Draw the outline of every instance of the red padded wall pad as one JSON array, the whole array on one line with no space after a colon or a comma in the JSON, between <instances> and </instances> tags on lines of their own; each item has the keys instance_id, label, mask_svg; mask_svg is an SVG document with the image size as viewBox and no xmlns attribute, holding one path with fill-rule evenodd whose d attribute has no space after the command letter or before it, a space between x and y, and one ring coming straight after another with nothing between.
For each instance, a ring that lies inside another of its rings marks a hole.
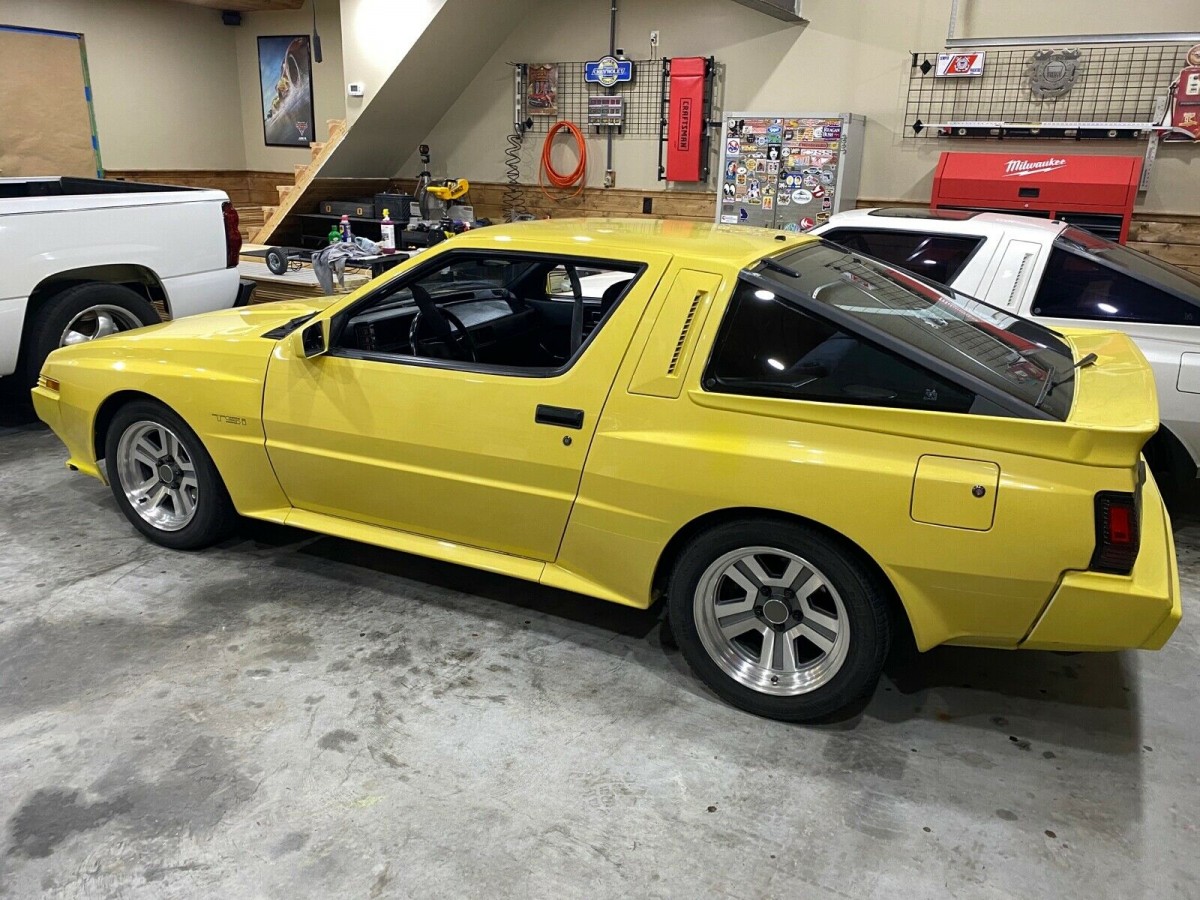
<instances>
[{"instance_id":1,"label":"red padded wall pad","mask_svg":"<svg viewBox=\"0 0 1200 900\"><path fill-rule=\"evenodd\" d=\"M669 107L668 122L668 144L666 166L666 180L671 181L697 182L702 180L702 140L705 76L705 57L673 58L670 65Z\"/></svg>"}]
</instances>

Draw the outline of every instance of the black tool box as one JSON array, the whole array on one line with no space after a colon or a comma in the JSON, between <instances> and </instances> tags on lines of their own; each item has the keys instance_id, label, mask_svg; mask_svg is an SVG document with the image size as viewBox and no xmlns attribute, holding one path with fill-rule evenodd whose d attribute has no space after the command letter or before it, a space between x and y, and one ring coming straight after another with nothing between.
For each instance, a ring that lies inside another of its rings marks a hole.
<instances>
[{"instance_id":1,"label":"black tool box","mask_svg":"<svg viewBox=\"0 0 1200 900\"><path fill-rule=\"evenodd\" d=\"M362 198L364 199L340 200L328 200L320 201L318 208L319 212L326 215L345 215L363 218L376 218L376 211L372 199Z\"/></svg>"},{"instance_id":2,"label":"black tool box","mask_svg":"<svg viewBox=\"0 0 1200 900\"><path fill-rule=\"evenodd\" d=\"M374 197L374 209L378 218L382 218L384 209L389 210L389 218L398 223L407 223L410 217L410 204L416 200L412 195L400 193L377 193Z\"/></svg>"}]
</instances>

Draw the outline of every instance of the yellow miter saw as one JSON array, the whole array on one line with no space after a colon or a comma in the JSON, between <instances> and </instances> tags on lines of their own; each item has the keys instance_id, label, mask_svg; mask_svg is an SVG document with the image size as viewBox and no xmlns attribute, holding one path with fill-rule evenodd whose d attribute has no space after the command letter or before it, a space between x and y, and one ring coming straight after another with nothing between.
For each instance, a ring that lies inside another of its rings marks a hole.
<instances>
[{"instance_id":1,"label":"yellow miter saw","mask_svg":"<svg viewBox=\"0 0 1200 900\"><path fill-rule=\"evenodd\" d=\"M474 212L472 207L466 203L457 202L469 192L469 182L465 179L450 179L442 181L431 181L418 187L417 198L422 220L432 226L448 227L450 223L471 223L474 219Z\"/></svg>"},{"instance_id":2,"label":"yellow miter saw","mask_svg":"<svg viewBox=\"0 0 1200 900\"><path fill-rule=\"evenodd\" d=\"M469 192L469 184L468 179L451 179L440 183L430 183L426 189L431 195L449 206L451 202L459 199Z\"/></svg>"}]
</instances>

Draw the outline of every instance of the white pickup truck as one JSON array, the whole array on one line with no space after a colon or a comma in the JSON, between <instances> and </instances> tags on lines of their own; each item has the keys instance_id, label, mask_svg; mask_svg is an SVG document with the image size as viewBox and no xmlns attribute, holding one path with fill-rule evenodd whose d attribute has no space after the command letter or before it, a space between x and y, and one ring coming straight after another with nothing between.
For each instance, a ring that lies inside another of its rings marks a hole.
<instances>
[{"instance_id":1,"label":"white pickup truck","mask_svg":"<svg viewBox=\"0 0 1200 900\"><path fill-rule=\"evenodd\" d=\"M1196 478L1200 455L1200 278L1147 255L1096 236L1064 222L1013 215L956 210L874 209L837 213L812 233L982 300L995 307L1049 326L1104 328L1128 333L1137 343L1154 369L1162 427L1144 450L1160 484L1170 488L1185 488Z\"/></svg>"},{"instance_id":2,"label":"white pickup truck","mask_svg":"<svg viewBox=\"0 0 1200 900\"><path fill-rule=\"evenodd\" d=\"M117 181L65 177L61 178L0 179L0 246L4 263L0 270L0 378L33 386L45 357L54 349L160 321L160 309L171 319L247 303L254 284L238 280L237 263L242 241L236 211L225 192Z\"/></svg>"}]
</instances>

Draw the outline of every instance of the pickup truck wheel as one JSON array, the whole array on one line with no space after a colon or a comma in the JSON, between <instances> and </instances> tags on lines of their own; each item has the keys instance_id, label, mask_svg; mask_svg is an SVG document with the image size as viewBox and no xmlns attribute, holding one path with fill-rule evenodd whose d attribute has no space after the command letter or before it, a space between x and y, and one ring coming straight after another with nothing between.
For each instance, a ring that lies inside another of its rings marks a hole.
<instances>
[{"instance_id":1,"label":"pickup truck wheel","mask_svg":"<svg viewBox=\"0 0 1200 900\"><path fill-rule=\"evenodd\" d=\"M155 309L148 301L132 290L121 285L98 283L87 283L67 289L46 301L35 313L28 327L25 377L30 386L35 384L46 357L57 348L85 342L116 333L158 323L160 319Z\"/></svg>"},{"instance_id":2,"label":"pickup truck wheel","mask_svg":"<svg viewBox=\"0 0 1200 900\"><path fill-rule=\"evenodd\" d=\"M808 721L834 714L875 688L891 641L887 600L875 577L841 544L817 530L798 524L760 520L731 522L700 535L680 556L673 570L668 595L670 619L682 653L697 675L723 699L751 713L785 721Z\"/></svg>"},{"instance_id":3,"label":"pickup truck wheel","mask_svg":"<svg viewBox=\"0 0 1200 900\"><path fill-rule=\"evenodd\" d=\"M237 518L222 479L198 436L178 415L157 401L134 401L122 407L113 418L105 438L105 458L108 480L118 505L134 527L155 542L172 549L189 550L207 547L228 534Z\"/></svg>"}]
</instances>

